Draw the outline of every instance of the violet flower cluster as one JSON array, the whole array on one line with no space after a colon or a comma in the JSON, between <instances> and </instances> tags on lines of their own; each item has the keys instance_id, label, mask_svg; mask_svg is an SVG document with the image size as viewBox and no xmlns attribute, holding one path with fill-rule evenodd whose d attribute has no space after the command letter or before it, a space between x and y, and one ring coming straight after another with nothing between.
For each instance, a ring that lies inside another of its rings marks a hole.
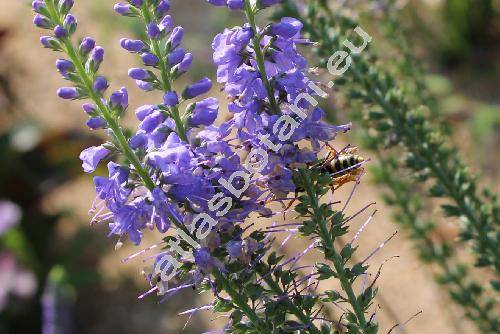
<instances>
[{"instance_id":1,"label":"violet flower cluster","mask_svg":"<svg viewBox=\"0 0 500 334\"><path fill-rule=\"evenodd\" d=\"M169 14L169 0L133 0L115 5L115 11L124 16L139 18L144 24L147 40L125 38L120 41L122 48L139 56L144 66L128 70L128 74L143 91L160 90L164 99L157 104L141 106L134 111L140 125L132 134L121 127L120 120L128 108L128 93L124 87L107 95L108 80L98 72L105 52L91 37L83 38L77 46L71 41L78 22L70 12L73 1L35 0L32 5L36 13L34 23L51 33L40 40L44 47L65 53L67 58L56 61L57 69L70 84L57 92L62 99L89 99L82 109L90 116L86 124L93 130L104 129L110 140L104 144L84 150L80 156L85 173L93 173L102 161L107 160L108 175L93 177L97 196L92 209L92 223L108 223L111 235L117 235L120 245L126 236L138 246L147 230L157 230L165 241L138 253L149 251L159 246L171 246L152 257L156 260L146 274L152 288L146 294L156 292L167 297L183 289L195 286L213 291L216 301L209 308L226 311L236 307L228 326L246 326L264 334L272 331L261 318L262 312L249 307L247 302L249 293L241 290L253 287L255 294L269 305L276 303L275 313L284 298L289 299L290 287L281 288L277 282L296 278L296 269L285 269L286 264L294 264L316 245L316 241L298 256L285 260L271 251L275 237L261 229L250 233L247 219L251 214L268 217L274 214L268 207L268 202L285 200L297 190L293 176L296 168L316 162L321 147L339 132L347 131L351 125L333 126L322 121L324 114L312 96L325 94L315 82L308 79L307 61L297 50L298 46L311 44L301 37L302 22L292 18L284 18L278 23L259 28L255 25L255 14L262 9L277 4L278 0L238 1L222 1L208 0L211 4L245 12L249 23L227 30L216 36L212 44L218 80L231 101L229 108L232 118L215 126L219 110L218 100L212 97L202 98L213 86L209 78L203 78L179 90L174 89L175 81L189 70L194 57L182 47L184 31ZM310 333L319 333L307 308L315 303L306 303L309 297L298 292L294 298L303 298L303 303L286 303L287 312L295 316ZM165 269L174 272L174 287L170 286L162 274ZM264 159L268 163L250 172L247 164L259 165ZM264 297L268 290L262 287L263 281L271 288L272 297ZM276 326L287 329L291 326L280 319ZM165 234L173 227L177 231L178 237ZM237 324L243 314L249 322ZM303 283L312 278L312 274L299 281ZM222 290L229 296L229 300L220 296ZM252 158L242 159L246 152Z\"/></svg>"}]
</instances>

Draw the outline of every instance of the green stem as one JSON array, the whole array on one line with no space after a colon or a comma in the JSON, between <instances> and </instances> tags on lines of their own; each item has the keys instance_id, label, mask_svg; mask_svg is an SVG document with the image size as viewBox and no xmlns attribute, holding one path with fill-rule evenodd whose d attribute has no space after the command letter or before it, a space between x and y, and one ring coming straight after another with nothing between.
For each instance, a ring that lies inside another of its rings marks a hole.
<instances>
[{"instance_id":1,"label":"green stem","mask_svg":"<svg viewBox=\"0 0 500 334\"><path fill-rule=\"evenodd\" d=\"M245 0L245 14L248 20L253 32L254 36L252 40L255 53L256 57L255 57L262 80L266 88L272 112L278 115L281 113L278 105L275 98L273 90L268 78L265 66L265 58L260 45L260 39L255 21L255 13L250 3L250 0Z\"/></svg>"},{"instance_id":2,"label":"green stem","mask_svg":"<svg viewBox=\"0 0 500 334\"><path fill-rule=\"evenodd\" d=\"M290 306L292 312L302 323L308 327L310 333L319 334L320 332L313 323L309 316L306 315L291 301ZM261 276L262 278L273 292L278 296L283 296L285 293L281 288L270 276L266 274L265 276Z\"/></svg>"},{"instance_id":3,"label":"green stem","mask_svg":"<svg viewBox=\"0 0 500 334\"><path fill-rule=\"evenodd\" d=\"M160 71L162 88L165 92L172 91L172 78L170 74L170 69L166 62L166 57L161 50L158 40L151 38L149 38L153 52L159 59L158 66ZM176 125L177 133L182 141L188 142L186 134L186 130L179 111L178 106L170 107L172 119L173 119ZM145 1L143 5L141 10L143 17L144 21L146 25L150 22L152 22L152 15L150 11L148 3Z\"/></svg>"},{"instance_id":4,"label":"green stem","mask_svg":"<svg viewBox=\"0 0 500 334\"><path fill-rule=\"evenodd\" d=\"M320 209L320 208L318 199L309 178L302 169L300 173L305 185L306 191L311 202L311 206L315 217L314 218L319 227L319 234L325 246L325 257L333 263L338 277L340 281L342 288L346 292L349 302L352 307L357 319L363 333L369 333L369 325L365 318L365 315L363 309L359 303L353 290L352 284L347 277L347 274L342 262L340 255L335 251L334 242L329 232Z\"/></svg>"},{"instance_id":5,"label":"green stem","mask_svg":"<svg viewBox=\"0 0 500 334\"><path fill-rule=\"evenodd\" d=\"M259 331L259 333L263 333L272 334L267 327L262 322L255 312L247 303L238 292L231 282L227 279L219 272L215 269L214 275L217 280L221 282L225 290L231 298L233 303L243 312L252 323Z\"/></svg>"}]
</instances>

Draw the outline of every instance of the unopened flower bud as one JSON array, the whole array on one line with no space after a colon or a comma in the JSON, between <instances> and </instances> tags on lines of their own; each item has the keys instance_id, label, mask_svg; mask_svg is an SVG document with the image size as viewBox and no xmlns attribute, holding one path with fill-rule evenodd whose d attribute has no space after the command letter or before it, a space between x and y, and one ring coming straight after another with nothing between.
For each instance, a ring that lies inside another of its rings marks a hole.
<instances>
[{"instance_id":1,"label":"unopened flower bud","mask_svg":"<svg viewBox=\"0 0 500 334\"><path fill-rule=\"evenodd\" d=\"M77 99L80 95L77 88L73 87L63 87L59 89L58 88L57 94L60 98L65 99L72 100Z\"/></svg>"}]
</instances>

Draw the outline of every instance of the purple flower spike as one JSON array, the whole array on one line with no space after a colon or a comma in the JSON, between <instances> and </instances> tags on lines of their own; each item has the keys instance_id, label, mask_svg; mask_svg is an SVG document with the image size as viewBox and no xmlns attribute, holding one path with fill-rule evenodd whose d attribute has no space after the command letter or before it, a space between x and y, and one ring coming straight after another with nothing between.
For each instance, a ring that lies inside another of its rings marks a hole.
<instances>
[{"instance_id":1,"label":"purple flower spike","mask_svg":"<svg viewBox=\"0 0 500 334\"><path fill-rule=\"evenodd\" d=\"M178 96L176 92L175 91L171 91L164 94L163 100L165 105L171 107L177 105L179 102Z\"/></svg>"},{"instance_id":2,"label":"purple flower spike","mask_svg":"<svg viewBox=\"0 0 500 334\"><path fill-rule=\"evenodd\" d=\"M79 157L82 161L82 165L83 169L86 173L90 173L94 172L98 165L100 161L106 157L110 152L110 151L102 146L92 146L82 151Z\"/></svg>"},{"instance_id":3,"label":"purple flower spike","mask_svg":"<svg viewBox=\"0 0 500 334\"><path fill-rule=\"evenodd\" d=\"M173 66L179 64L184 58L185 54L185 50L182 48L177 48L170 53L168 57L168 62L170 66Z\"/></svg>"},{"instance_id":4,"label":"purple flower spike","mask_svg":"<svg viewBox=\"0 0 500 334\"><path fill-rule=\"evenodd\" d=\"M184 36L184 30L182 27L178 26L173 29L173 30L168 42L170 45L172 49L174 49L178 47L181 43Z\"/></svg>"},{"instance_id":5,"label":"purple flower spike","mask_svg":"<svg viewBox=\"0 0 500 334\"><path fill-rule=\"evenodd\" d=\"M139 40L134 40L123 38L120 41L120 43L121 47L130 52L136 52L136 53L140 52L145 49L146 49L146 46L143 41Z\"/></svg>"},{"instance_id":6,"label":"purple flower spike","mask_svg":"<svg viewBox=\"0 0 500 334\"><path fill-rule=\"evenodd\" d=\"M170 15L166 15L162 20L159 25L160 30L165 32L167 33L171 31L173 27L173 19Z\"/></svg>"},{"instance_id":7,"label":"purple flower spike","mask_svg":"<svg viewBox=\"0 0 500 334\"><path fill-rule=\"evenodd\" d=\"M211 89L212 85L212 83L210 79L205 77L199 81L187 87L186 88L182 94L185 99L190 99L195 97L206 93Z\"/></svg>"},{"instance_id":8,"label":"purple flower spike","mask_svg":"<svg viewBox=\"0 0 500 334\"><path fill-rule=\"evenodd\" d=\"M170 9L170 1L168 0L161 0L157 6L156 8L156 12L159 16L163 15L169 11Z\"/></svg>"},{"instance_id":9,"label":"purple flower spike","mask_svg":"<svg viewBox=\"0 0 500 334\"><path fill-rule=\"evenodd\" d=\"M131 14L130 6L131 5L122 3L118 3L114 5L114 11L119 14L122 15L127 15Z\"/></svg>"},{"instance_id":10,"label":"purple flower spike","mask_svg":"<svg viewBox=\"0 0 500 334\"><path fill-rule=\"evenodd\" d=\"M156 23L152 22L148 24L147 29L147 36L153 39L157 39L159 36L161 32L160 29Z\"/></svg>"},{"instance_id":11,"label":"purple flower spike","mask_svg":"<svg viewBox=\"0 0 500 334\"><path fill-rule=\"evenodd\" d=\"M158 64L159 60L157 56L149 52L146 52L141 55L142 62L143 60L144 65L149 66L155 66Z\"/></svg>"},{"instance_id":12,"label":"purple flower spike","mask_svg":"<svg viewBox=\"0 0 500 334\"><path fill-rule=\"evenodd\" d=\"M76 99L78 98L80 94L79 93L76 87L64 87L59 89L58 88L57 94L60 98L65 99L71 100Z\"/></svg>"},{"instance_id":13,"label":"purple flower spike","mask_svg":"<svg viewBox=\"0 0 500 334\"><path fill-rule=\"evenodd\" d=\"M88 120L87 120L86 124L90 129L95 130L101 129L105 127L106 125L106 123L104 119L100 117L93 117Z\"/></svg>"},{"instance_id":14,"label":"purple flower spike","mask_svg":"<svg viewBox=\"0 0 500 334\"><path fill-rule=\"evenodd\" d=\"M147 70L140 68L133 68L128 71L129 78L130 77L136 80L143 80L141 81L148 80L150 77L149 73Z\"/></svg>"},{"instance_id":15,"label":"purple flower spike","mask_svg":"<svg viewBox=\"0 0 500 334\"><path fill-rule=\"evenodd\" d=\"M95 40L89 37L85 37L82 41L79 48L80 52L84 55L86 55L90 53L94 48L95 46Z\"/></svg>"},{"instance_id":16,"label":"purple flower spike","mask_svg":"<svg viewBox=\"0 0 500 334\"><path fill-rule=\"evenodd\" d=\"M57 25L54 29L54 35L58 38L62 38L67 36L68 34L67 30L63 27L59 25Z\"/></svg>"},{"instance_id":17,"label":"purple flower spike","mask_svg":"<svg viewBox=\"0 0 500 334\"><path fill-rule=\"evenodd\" d=\"M213 124L217 117L219 108L218 100L215 98L208 98L196 103L195 107L192 114L189 119L189 124L194 127L202 125L208 126Z\"/></svg>"},{"instance_id":18,"label":"purple flower spike","mask_svg":"<svg viewBox=\"0 0 500 334\"><path fill-rule=\"evenodd\" d=\"M105 77L101 76L99 76L95 79L93 87L96 92L100 94L102 94L109 86L109 85Z\"/></svg>"}]
</instances>

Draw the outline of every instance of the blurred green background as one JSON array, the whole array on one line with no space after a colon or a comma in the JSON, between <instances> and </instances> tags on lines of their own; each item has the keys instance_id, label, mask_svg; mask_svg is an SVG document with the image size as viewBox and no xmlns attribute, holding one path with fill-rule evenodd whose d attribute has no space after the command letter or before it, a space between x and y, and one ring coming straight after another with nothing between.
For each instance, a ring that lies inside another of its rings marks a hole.
<instances>
[{"instance_id":1,"label":"blurred green background","mask_svg":"<svg viewBox=\"0 0 500 334\"><path fill-rule=\"evenodd\" d=\"M0 333L53 333L181 333L188 318L176 314L207 302L190 290L160 304L158 298L136 299L147 286L140 273L143 262L122 264L120 260L137 250L130 244L115 252L114 241L106 239L107 226L89 226L88 210L94 198L91 177L82 173L78 154L83 148L100 142L100 134L87 131L84 127L85 116L77 104L56 99L55 91L62 83L54 68L55 56L38 46L39 32L31 26L32 14L28 2L2 0L0 7ZM500 40L499 1L446 0L438 1L410 1L397 1L388 9L384 1L358 1L350 6L375 18L364 27L374 38L373 47L382 51L389 63L401 59L401 43L385 20L385 10L394 10L408 36L412 54L422 60L427 74L425 78L445 121L443 125L473 170L481 175L481 182L499 190L500 136ZM381 322L389 329L395 315L388 314L392 308L403 319L421 309L425 312L405 330L409 333L475 333L471 326L464 322L459 311L447 306L446 293L439 290L432 277L432 269L421 265L404 235L387 252L396 251L403 258L381 278L381 293L389 304L382 308ZM122 36L137 37L144 33L141 25L113 14L111 0L76 0L75 12L79 20L79 33L94 36L106 49L106 59L103 70L115 87L125 84L131 93L131 108L160 100L158 95L141 93L127 77L127 68L138 64L138 58L120 50L118 41ZM177 24L184 26L186 31L185 47L195 55L195 64L186 80L215 75L215 69L211 61L211 41L217 32L242 22L239 14L210 6L203 0L173 1L172 12ZM199 333L220 327L220 322L212 320L212 314L194 315L184 333ZM349 111L334 105L328 109L332 120L349 120ZM388 220L373 235L380 235L392 229L388 207L379 220ZM368 198L378 198L378 188L367 184L361 192ZM450 224L448 233L451 239L456 236L456 227Z\"/></svg>"}]
</instances>

